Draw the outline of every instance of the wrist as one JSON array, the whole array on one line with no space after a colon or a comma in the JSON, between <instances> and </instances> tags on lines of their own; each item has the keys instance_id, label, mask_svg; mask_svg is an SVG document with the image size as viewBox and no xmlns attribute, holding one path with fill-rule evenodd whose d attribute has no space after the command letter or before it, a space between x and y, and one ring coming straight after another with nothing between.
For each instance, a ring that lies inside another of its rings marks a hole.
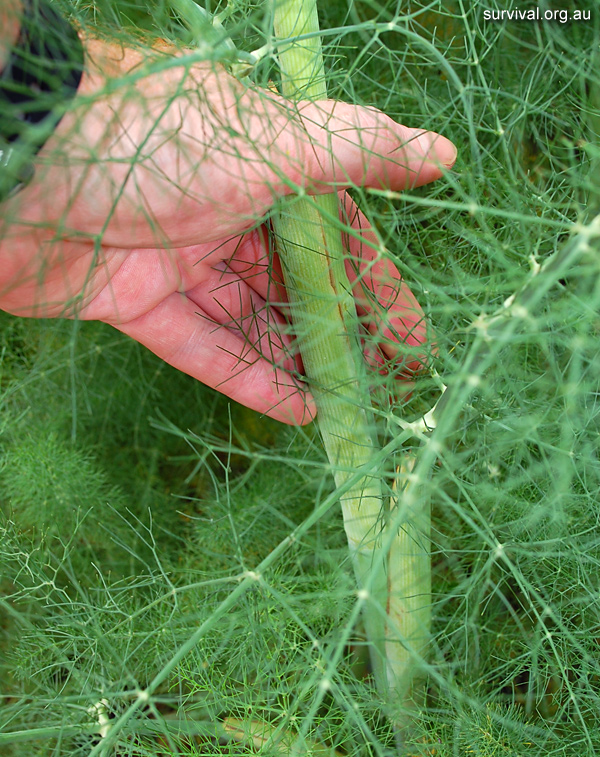
<instances>
[{"instance_id":1,"label":"wrist","mask_svg":"<svg viewBox=\"0 0 600 757\"><path fill-rule=\"evenodd\" d=\"M79 85L83 69L83 50L76 29L45 0L0 0L2 7L2 20L11 21L1 35L8 53L0 70L0 203L22 188L33 176L33 159L49 137L64 114ZM17 30L17 39L9 48L7 40L14 35L19 7L23 10Z\"/></svg>"}]
</instances>

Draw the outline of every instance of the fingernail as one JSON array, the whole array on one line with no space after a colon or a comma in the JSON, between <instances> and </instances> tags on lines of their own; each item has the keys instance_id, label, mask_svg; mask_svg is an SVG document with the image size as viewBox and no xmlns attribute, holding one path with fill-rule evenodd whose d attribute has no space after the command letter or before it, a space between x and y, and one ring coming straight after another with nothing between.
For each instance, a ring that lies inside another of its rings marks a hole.
<instances>
[{"instance_id":1,"label":"fingernail","mask_svg":"<svg viewBox=\"0 0 600 757\"><path fill-rule=\"evenodd\" d=\"M430 161L450 169L455 163L457 156L457 148L450 140L434 132L423 132L417 139L418 144L424 155L426 155Z\"/></svg>"},{"instance_id":2,"label":"fingernail","mask_svg":"<svg viewBox=\"0 0 600 757\"><path fill-rule=\"evenodd\" d=\"M305 382L289 372L277 369L276 371L277 377L273 383L275 387L275 394L280 396L279 400L269 415L287 424L296 425L304 425L314 420L317 412L316 403ZM282 393L286 396L281 397Z\"/></svg>"}]
</instances>

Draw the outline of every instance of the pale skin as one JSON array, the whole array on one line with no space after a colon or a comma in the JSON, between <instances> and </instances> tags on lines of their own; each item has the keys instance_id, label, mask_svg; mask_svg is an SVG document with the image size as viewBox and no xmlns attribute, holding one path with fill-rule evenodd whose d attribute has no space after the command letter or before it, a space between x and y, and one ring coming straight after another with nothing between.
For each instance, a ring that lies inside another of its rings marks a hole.
<instances>
[{"instance_id":1,"label":"pale skin","mask_svg":"<svg viewBox=\"0 0 600 757\"><path fill-rule=\"evenodd\" d=\"M266 226L260 224L278 198L301 189L310 194L339 191L344 211L359 237L348 236L348 268L361 317L378 342L378 362L395 361L399 339L418 346L427 336L422 310L394 265L378 253L374 231L341 190L352 185L399 190L436 180L455 161L455 146L439 135L401 126L378 111L330 101L293 105L276 94L245 86L219 66L191 61L190 56L167 48L143 52L103 41L86 39L86 66L73 111L66 114L36 160L36 178L23 190L0 206L0 308L21 317L75 317L108 323L146 346L166 362L247 406L286 423L308 423L316 413L313 397L298 377L302 366L293 350L293 334L287 320L280 262L271 249ZM418 349L409 368L418 366Z\"/></svg>"}]
</instances>

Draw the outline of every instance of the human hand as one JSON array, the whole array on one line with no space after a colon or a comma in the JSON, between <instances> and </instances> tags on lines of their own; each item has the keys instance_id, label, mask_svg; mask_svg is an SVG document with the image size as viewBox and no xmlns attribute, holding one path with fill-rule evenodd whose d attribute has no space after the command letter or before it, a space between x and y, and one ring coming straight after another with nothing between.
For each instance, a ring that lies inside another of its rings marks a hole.
<instances>
[{"instance_id":1,"label":"human hand","mask_svg":"<svg viewBox=\"0 0 600 757\"><path fill-rule=\"evenodd\" d=\"M402 189L435 180L455 159L455 148L444 138L399 126L378 111L328 101L293 105L279 96L246 87L219 68L157 51L150 74L143 54L98 41L86 42L89 59L80 87L78 108L65 116L39 156L36 181L3 205L4 222L0 231L0 308L18 315L34 317L75 317L105 321L137 340L172 365L247 406L288 423L308 422L315 413L313 398L291 374L300 367L284 312L285 295L279 263L270 250L267 228L258 224L280 196L302 189L308 193L338 191L351 184ZM381 355L394 360L399 339L417 345L426 338L422 310L390 261L378 260L355 288L359 314L369 320L369 331L382 336ZM357 269L375 258L375 237L364 217L346 200L345 211L360 237L349 236L348 274L356 282ZM365 283L374 292L378 307L364 290Z\"/></svg>"}]
</instances>

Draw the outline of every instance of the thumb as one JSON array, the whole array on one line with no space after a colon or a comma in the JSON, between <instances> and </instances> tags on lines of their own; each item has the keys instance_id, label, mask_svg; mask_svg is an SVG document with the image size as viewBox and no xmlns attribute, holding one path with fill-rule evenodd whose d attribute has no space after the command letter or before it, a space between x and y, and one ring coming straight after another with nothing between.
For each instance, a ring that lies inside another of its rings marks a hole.
<instances>
[{"instance_id":1,"label":"thumb","mask_svg":"<svg viewBox=\"0 0 600 757\"><path fill-rule=\"evenodd\" d=\"M456 160L457 151L453 143L441 135L421 129L408 128L396 122L377 109L355 106L340 102L328 100L298 104L298 112L301 128L283 133L280 137L290 143L283 146L286 155L298 156L298 183L312 193L324 193L352 185L399 190L423 185L441 177L445 169L450 168Z\"/></svg>"}]
</instances>

